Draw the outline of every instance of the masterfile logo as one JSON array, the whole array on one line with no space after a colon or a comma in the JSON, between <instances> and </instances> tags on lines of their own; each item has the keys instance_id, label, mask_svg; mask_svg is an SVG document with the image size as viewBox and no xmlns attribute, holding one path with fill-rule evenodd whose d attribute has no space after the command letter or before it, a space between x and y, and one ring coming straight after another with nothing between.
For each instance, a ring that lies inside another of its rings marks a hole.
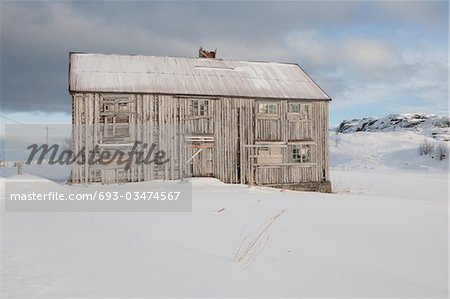
<instances>
[{"instance_id":1,"label":"masterfile logo","mask_svg":"<svg viewBox=\"0 0 450 299\"><path fill-rule=\"evenodd\" d=\"M40 145L34 144L27 146L30 151L26 164L30 165L37 158L37 164L41 165L46 158L48 165L60 164L58 165L68 165L75 164L82 165L86 164L93 165L97 164L104 165L109 165L114 164L119 165L124 165L125 172L130 169L132 165L138 165L142 164L147 165L154 163L157 165L163 165L169 161L164 150L156 150L158 144L154 143L150 145L136 140L129 151L118 149L108 150L102 149L99 145L95 145L93 149L88 151L83 147L76 152L70 149L61 149L60 145L54 144L50 146L47 144ZM84 155L87 151L88 155Z\"/></svg>"}]
</instances>

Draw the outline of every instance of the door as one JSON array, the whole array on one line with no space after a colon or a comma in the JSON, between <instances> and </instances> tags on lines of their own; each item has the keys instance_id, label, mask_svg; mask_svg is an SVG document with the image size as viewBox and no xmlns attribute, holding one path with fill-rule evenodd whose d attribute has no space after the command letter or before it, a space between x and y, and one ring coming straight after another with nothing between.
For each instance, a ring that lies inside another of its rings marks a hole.
<instances>
[{"instance_id":1,"label":"door","mask_svg":"<svg viewBox=\"0 0 450 299\"><path fill-rule=\"evenodd\" d=\"M188 99L188 114L186 117L186 124L190 133L190 136L186 137L186 147L189 149L186 162L188 170L186 175L194 177L214 177L214 149L215 145L214 134L214 125L213 106L216 101L209 99Z\"/></svg>"},{"instance_id":2,"label":"door","mask_svg":"<svg viewBox=\"0 0 450 299\"><path fill-rule=\"evenodd\" d=\"M214 177L213 166L213 149L211 148L202 148L198 155L195 156L193 160L192 175L194 177Z\"/></svg>"}]
</instances>

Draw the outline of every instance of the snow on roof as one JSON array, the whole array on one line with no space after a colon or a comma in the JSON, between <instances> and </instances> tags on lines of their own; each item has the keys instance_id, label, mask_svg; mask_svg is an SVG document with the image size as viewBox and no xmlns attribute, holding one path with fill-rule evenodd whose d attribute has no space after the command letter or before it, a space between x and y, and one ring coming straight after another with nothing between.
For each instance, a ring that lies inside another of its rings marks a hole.
<instances>
[{"instance_id":1,"label":"snow on roof","mask_svg":"<svg viewBox=\"0 0 450 299\"><path fill-rule=\"evenodd\" d=\"M69 92L102 92L143 93L239 97L330 100L330 98L297 64L239 61L216 59L149 56L102 54L70 53Z\"/></svg>"}]
</instances>

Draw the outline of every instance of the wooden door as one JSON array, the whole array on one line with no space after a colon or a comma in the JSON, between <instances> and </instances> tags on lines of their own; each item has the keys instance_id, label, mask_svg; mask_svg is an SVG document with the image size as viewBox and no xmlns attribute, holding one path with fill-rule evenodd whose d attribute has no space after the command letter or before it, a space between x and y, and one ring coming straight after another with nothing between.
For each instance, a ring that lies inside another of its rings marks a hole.
<instances>
[{"instance_id":1,"label":"wooden door","mask_svg":"<svg viewBox=\"0 0 450 299\"><path fill-rule=\"evenodd\" d=\"M214 177L213 166L213 148L203 148L200 153L196 155L193 160L192 172L192 176L195 177Z\"/></svg>"},{"instance_id":2,"label":"wooden door","mask_svg":"<svg viewBox=\"0 0 450 299\"><path fill-rule=\"evenodd\" d=\"M188 176L199 177L214 177L214 159L215 154L214 149L215 145L214 138L214 123L213 106L216 102L214 100L206 99L189 99L186 120L186 124L190 134L187 140L188 146L190 149L188 152L187 162L188 166Z\"/></svg>"}]
</instances>

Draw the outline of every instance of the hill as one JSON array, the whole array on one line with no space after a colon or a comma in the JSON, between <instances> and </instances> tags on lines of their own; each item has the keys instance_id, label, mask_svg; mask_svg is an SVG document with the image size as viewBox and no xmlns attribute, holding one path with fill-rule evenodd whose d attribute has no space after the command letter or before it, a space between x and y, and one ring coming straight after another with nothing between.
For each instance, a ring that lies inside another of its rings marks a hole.
<instances>
[{"instance_id":1,"label":"hill","mask_svg":"<svg viewBox=\"0 0 450 299\"><path fill-rule=\"evenodd\" d=\"M351 133L363 131L364 132L382 132L405 131L412 131L439 140L450 141L450 121L448 116L443 116L434 114L422 113L409 113L407 114L394 114L379 118L369 117L358 119L344 120L333 130L339 133Z\"/></svg>"}]
</instances>

